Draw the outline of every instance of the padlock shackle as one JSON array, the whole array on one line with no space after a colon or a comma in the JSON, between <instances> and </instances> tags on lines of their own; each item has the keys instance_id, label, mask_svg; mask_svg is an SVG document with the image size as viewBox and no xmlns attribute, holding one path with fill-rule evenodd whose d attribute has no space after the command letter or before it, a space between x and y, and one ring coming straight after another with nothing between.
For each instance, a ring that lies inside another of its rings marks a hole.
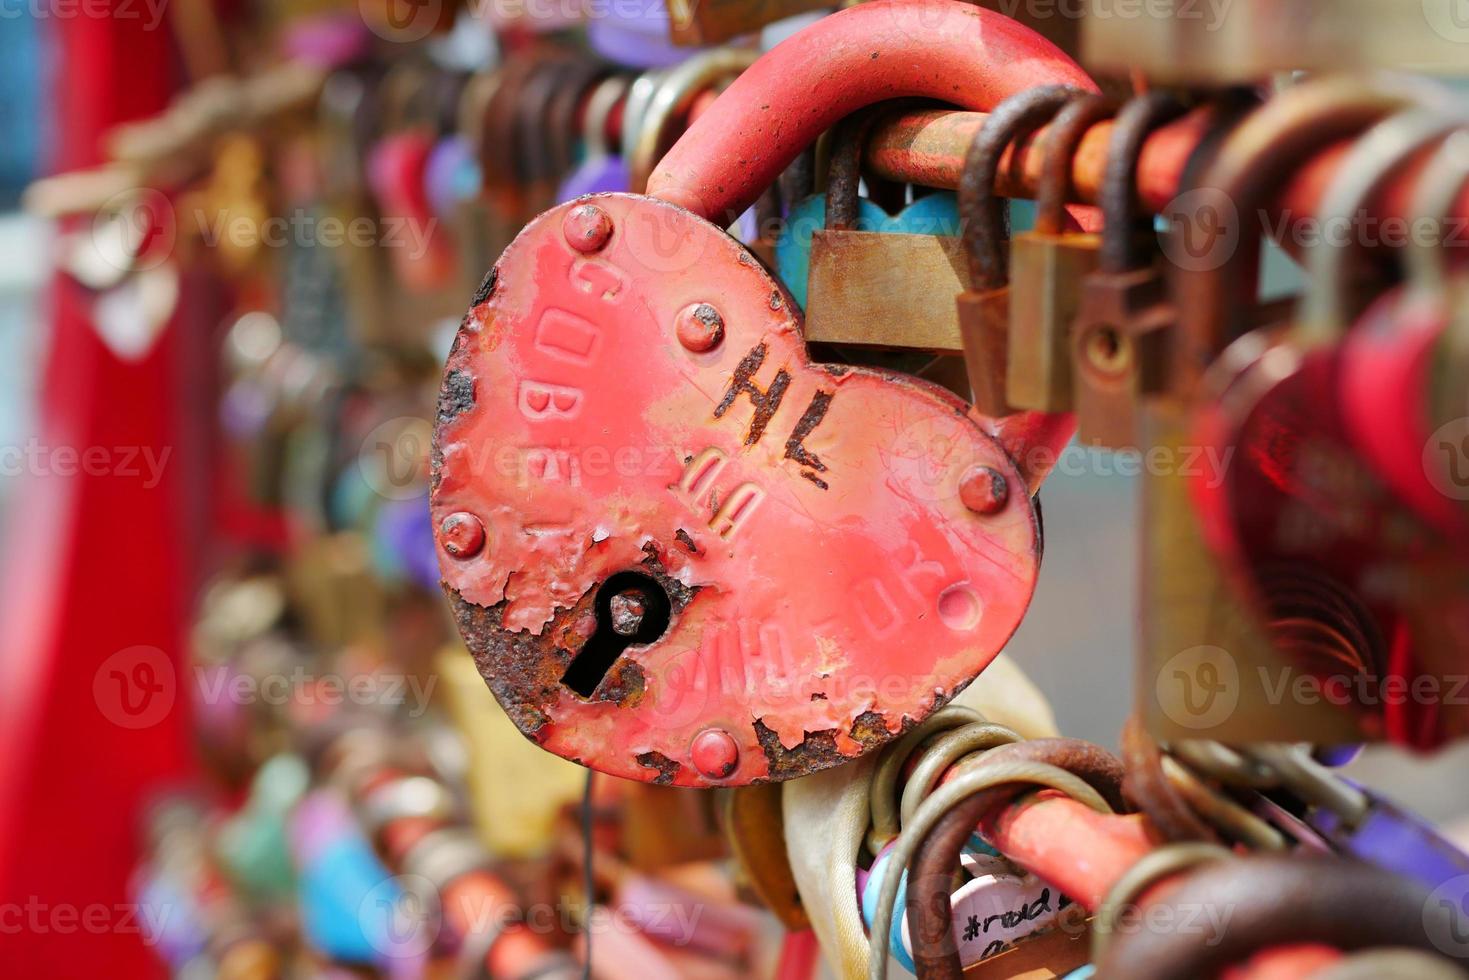
<instances>
[{"instance_id":1,"label":"padlock shackle","mask_svg":"<svg viewBox=\"0 0 1469 980\"><path fill-rule=\"evenodd\" d=\"M1321 221L1345 220L1349 222L1366 207L1392 174L1420 151L1469 123L1465 116L1446 114L1438 109L1422 108L1399 113L1375 125L1352 147L1322 199L1320 214ZM1308 287L1298 316L1297 337L1302 343L1328 345L1335 342L1353 319L1348 306L1350 260L1363 244L1350 238L1346 242L1332 241L1330 235L1307 254Z\"/></svg>"},{"instance_id":2,"label":"padlock shackle","mask_svg":"<svg viewBox=\"0 0 1469 980\"><path fill-rule=\"evenodd\" d=\"M638 128L636 140L628 157L631 190L636 193L644 193L669 125L676 116L687 112L699 95L721 80L747 70L756 60L756 52L742 49L721 48L695 55L671 70L658 83Z\"/></svg>"},{"instance_id":3,"label":"padlock shackle","mask_svg":"<svg viewBox=\"0 0 1469 980\"><path fill-rule=\"evenodd\" d=\"M1154 91L1129 100L1118 113L1109 144L1100 197L1100 203L1104 220L1099 265L1102 272L1116 274L1145 267L1153 261L1156 245L1151 213L1143 214L1138 207L1137 172L1143 145L1154 131L1182 116L1187 107L1171 94ZM1155 243L1151 249L1142 247L1144 242Z\"/></svg>"},{"instance_id":4,"label":"padlock shackle","mask_svg":"<svg viewBox=\"0 0 1469 980\"><path fill-rule=\"evenodd\" d=\"M1455 204L1469 183L1469 131L1461 131L1450 135L1440 146L1419 176L1410 208L1413 215L1433 219L1436 223L1433 234L1427 236L1411 235L1406 260L1410 280L1419 290L1441 294L1446 287L1448 275L1448 255L1444 245L1446 225Z\"/></svg>"},{"instance_id":5,"label":"padlock shackle","mask_svg":"<svg viewBox=\"0 0 1469 980\"><path fill-rule=\"evenodd\" d=\"M1009 145L1040 129L1082 91L1063 85L1049 85L1028 90L1005 100L989 115L968 149L958 187L958 204L963 228L962 235L967 257L971 290L996 290L1008 284L1008 213L1006 200L997 194L996 185L1000 163Z\"/></svg>"},{"instance_id":6,"label":"padlock shackle","mask_svg":"<svg viewBox=\"0 0 1469 980\"><path fill-rule=\"evenodd\" d=\"M1092 92L1098 89L1086 73L1054 45L1030 29L1001 14L955 0L932 0L919 4L896 0L876 0L833 14L800 31L757 60L676 143L648 179L647 193L685 208L715 224L744 211L804 148L844 117L877 102L906 97L938 99L970 110L986 111L1013 94L1047 84L1066 84ZM810 104L797 107L795 99L806 99Z\"/></svg>"},{"instance_id":7,"label":"padlock shackle","mask_svg":"<svg viewBox=\"0 0 1469 980\"><path fill-rule=\"evenodd\" d=\"M858 113L845 119L836 127L830 153L826 190L824 228L829 231L856 231L859 216L859 187L861 179L862 147L878 115L878 109Z\"/></svg>"},{"instance_id":8,"label":"padlock shackle","mask_svg":"<svg viewBox=\"0 0 1469 980\"><path fill-rule=\"evenodd\" d=\"M1437 86L1414 83L1396 76L1375 75L1364 78L1339 76L1304 82L1282 92L1247 116L1227 137L1191 192L1197 214L1208 208L1220 208L1238 223L1238 240L1224 260L1173 266L1174 292L1179 298L1178 340L1180 351L1174 383L1179 394L1190 395L1203 371L1228 344L1248 331L1258 284L1259 215L1286 180L1325 147L1354 136L1391 113L1416 104L1449 103L1449 94ZM1176 254L1189 255L1195 220L1175 223Z\"/></svg>"},{"instance_id":9,"label":"padlock shackle","mask_svg":"<svg viewBox=\"0 0 1469 980\"><path fill-rule=\"evenodd\" d=\"M1047 129L1041 149L1043 158L1041 179L1037 192L1037 213L1034 230L1040 234L1057 235L1065 232L1067 225L1066 203L1070 190L1074 157L1083 137L1091 127L1113 116L1117 110L1112 101L1103 95L1088 93L1077 96L1060 111Z\"/></svg>"}]
</instances>

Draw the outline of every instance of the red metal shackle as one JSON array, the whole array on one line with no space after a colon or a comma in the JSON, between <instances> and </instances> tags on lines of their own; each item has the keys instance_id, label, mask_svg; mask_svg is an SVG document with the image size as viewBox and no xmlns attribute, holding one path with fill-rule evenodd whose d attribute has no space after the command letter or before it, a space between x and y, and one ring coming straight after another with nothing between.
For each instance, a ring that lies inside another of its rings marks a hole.
<instances>
[{"instance_id":1,"label":"red metal shackle","mask_svg":"<svg viewBox=\"0 0 1469 980\"><path fill-rule=\"evenodd\" d=\"M992 11L954 0L875 0L837 13L784 41L742 75L718 99L714 108L690 127L650 176L647 193L717 222L726 214L744 212L809 143L844 117L876 102L907 97L936 98L974 111L988 110L1011 95L1036 86L1062 84L1095 91L1098 86L1058 48L1020 23ZM808 107L799 113L776 111L794 98L809 95Z\"/></svg>"}]
</instances>

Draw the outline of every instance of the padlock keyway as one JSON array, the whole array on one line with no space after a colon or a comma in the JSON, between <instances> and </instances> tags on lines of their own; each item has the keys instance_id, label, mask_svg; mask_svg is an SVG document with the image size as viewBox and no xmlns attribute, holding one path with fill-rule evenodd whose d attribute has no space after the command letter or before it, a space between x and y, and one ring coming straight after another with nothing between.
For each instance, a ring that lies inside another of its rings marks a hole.
<instances>
[{"instance_id":1,"label":"padlock keyway","mask_svg":"<svg viewBox=\"0 0 1469 980\"><path fill-rule=\"evenodd\" d=\"M622 572L610 577L598 592L596 601L597 629L573 659L561 681L583 698L591 697L618 658L630 645L654 643L669 626L671 607L667 592L654 578L637 572Z\"/></svg>"}]
</instances>

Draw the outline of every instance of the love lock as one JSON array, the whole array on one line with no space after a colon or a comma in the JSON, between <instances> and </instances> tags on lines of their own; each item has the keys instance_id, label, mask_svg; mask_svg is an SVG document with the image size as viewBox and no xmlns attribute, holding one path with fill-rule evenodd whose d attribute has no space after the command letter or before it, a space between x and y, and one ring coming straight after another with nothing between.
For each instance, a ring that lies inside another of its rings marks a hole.
<instances>
[{"instance_id":1,"label":"love lock","mask_svg":"<svg viewBox=\"0 0 1469 980\"><path fill-rule=\"evenodd\" d=\"M693 787L789 779L845 762L884 743L946 703L987 665L1016 628L1033 591L1040 555L1035 513L1015 464L962 400L907 376L811 363L787 292L720 226L745 209L821 131L875 99L963 97L977 111L1038 80L1090 85L1078 68L1044 40L1004 17L959 2L922 6L879 0L823 19L758 61L689 130L649 179L649 195L603 194L554 208L528 224L487 277L450 354L440 398L433 456L432 506L444 580L460 629L491 689L523 733L551 752L621 777ZM798 113L772 112L783 92L821 89L829 101Z\"/></svg>"}]
</instances>

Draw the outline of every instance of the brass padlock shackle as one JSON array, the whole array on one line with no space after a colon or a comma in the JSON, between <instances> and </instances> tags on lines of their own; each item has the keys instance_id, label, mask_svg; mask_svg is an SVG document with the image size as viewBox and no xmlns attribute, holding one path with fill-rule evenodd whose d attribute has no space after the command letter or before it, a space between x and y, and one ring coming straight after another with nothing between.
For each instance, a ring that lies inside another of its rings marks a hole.
<instances>
[{"instance_id":1,"label":"brass padlock shackle","mask_svg":"<svg viewBox=\"0 0 1469 980\"><path fill-rule=\"evenodd\" d=\"M1099 198L1104 221L1098 267L1105 273L1118 273L1147 266L1152 260L1151 252L1157 252L1152 216L1138 208L1137 169L1143 146L1153 132L1183 115L1188 109L1180 100L1165 92L1150 92L1129 100L1117 114L1110 138ZM1153 248L1144 248L1144 242L1154 243Z\"/></svg>"},{"instance_id":2,"label":"brass padlock shackle","mask_svg":"<svg viewBox=\"0 0 1469 980\"><path fill-rule=\"evenodd\" d=\"M987 111L1012 94L1055 81L1096 92L1096 84L1059 49L1010 17L956 0L933 0L919 5L900 0L875 0L839 11L785 41L740 76L670 150L647 179L647 193L719 224L726 215L742 213L799 153L840 120L871 104L906 97L937 99L975 111ZM777 111L797 94L819 93L819 98L796 111Z\"/></svg>"},{"instance_id":3,"label":"brass padlock shackle","mask_svg":"<svg viewBox=\"0 0 1469 980\"><path fill-rule=\"evenodd\" d=\"M687 112L698 95L716 83L746 70L757 61L759 53L748 49L719 48L696 55L673 68L661 79L653 93L639 126L635 143L627 161L630 177L630 189L635 193L643 193L647 186L669 126L674 118Z\"/></svg>"},{"instance_id":4,"label":"brass padlock shackle","mask_svg":"<svg viewBox=\"0 0 1469 980\"><path fill-rule=\"evenodd\" d=\"M1047 129L1041 149L1043 154L1042 172L1037 195L1037 211L1034 229L1041 234L1058 235L1066 231L1066 204L1071 185L1073 163L1080 142L1091 127L1113 116L1117 110L1112 99L1099 94L1085 93L1074 96L1056 115Z\"/></svg>"},{"instance_id":5,"label":"brass padlock shackle","mask_svg":"<svg viewBox=\"0 0 1469 980\"><path fill-rule=\"evenodd\" d=\"M1284 91L1247 116L1224 140L1220 149L1189 193L1197 194L1196 214L1210 207L1226 207L1240 224L1238 240L1223 261L1195 263L1192 268L1175 267L1174 292L1179 301L1177 390L1188 393L1221 351L1250 328L1250 312L1257 292L1259 232L1256 217L1283 185L1282 174L1294 173L1328 144L1352 137L1389 114L1415 104L1448 104L1452 101L1443 89L1386 74L1364 77L1330 77L1308 81ZM1173 228L1179 254L1187 254L1189 226Z\"/></svg>"},{"instance_id":6,"label":"brass padlock shackle","mask_svg":"<svg viewBox=\"0 0 1469 980\"><path fill-rule=\"evenodd\" d=\"M1086 91L1063 85L1047 85L1025 91L1004 101L989 114L968 148L958 188L958 201L972 290L999 289L1008 283L1007 215L1004 198L998 196L995 187L1002 155L1012 143L1042 128L1070 101Z\"/></svg>"}]
</instances>

